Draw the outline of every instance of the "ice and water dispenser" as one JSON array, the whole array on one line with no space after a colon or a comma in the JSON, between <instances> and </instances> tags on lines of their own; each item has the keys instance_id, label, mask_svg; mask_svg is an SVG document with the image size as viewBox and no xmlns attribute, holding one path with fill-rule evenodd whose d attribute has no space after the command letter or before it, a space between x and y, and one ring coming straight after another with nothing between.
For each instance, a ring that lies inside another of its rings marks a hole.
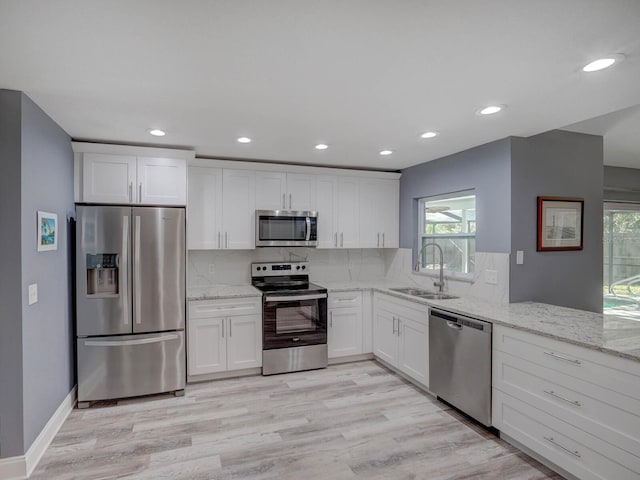
<instances>
[{"instance_id":1,"label":"ice and water dispenser","mask_svg":"<svg viewBox=\"0 0 640 480\"><path fill-rule=\"evenodd\" d=\"M87 295L103 296L110 295L117 295L119 292L119 277L118 254L86 254L86 269Z\"/></svg>"}]
</instances>

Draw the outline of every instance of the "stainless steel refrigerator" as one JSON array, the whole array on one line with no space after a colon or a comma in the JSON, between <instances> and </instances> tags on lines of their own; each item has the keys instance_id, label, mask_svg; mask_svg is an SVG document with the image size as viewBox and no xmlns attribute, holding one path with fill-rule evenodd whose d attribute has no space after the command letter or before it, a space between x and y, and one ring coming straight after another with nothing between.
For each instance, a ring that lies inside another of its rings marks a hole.
<instances>
[{"instance_id":1,"label":"stainless steel refrigerator","mask_svg":"<svg viewBox=\"0 0 640 480\"><path fill-rule=\"evenodd\" d=\"M91 401L137 396L174 391L179 395L184 392L186 374L184 333L185 321L185 209L178 208L104 206L78 206L76 232L76 317L78 396L79 407L87 407Z\"/></svg>"}]
</instances>

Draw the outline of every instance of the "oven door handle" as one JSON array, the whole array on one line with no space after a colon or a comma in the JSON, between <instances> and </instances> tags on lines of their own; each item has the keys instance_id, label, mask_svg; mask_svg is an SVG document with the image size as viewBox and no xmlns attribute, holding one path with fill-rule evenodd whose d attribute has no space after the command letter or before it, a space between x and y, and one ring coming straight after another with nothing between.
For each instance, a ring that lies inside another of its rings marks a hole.
<instances>
[{"instance_id":1,"label":"oven door handle","mask_svg":"<svg viewBox=\"0 0 640 480\"><path fill-rule=\"evenodd\" d=\"M280 296L269 296L265 297L265 302L294 301L321 299L327 298L327 294L310 294L312 295Z\"/></svg>"}]
</instances>

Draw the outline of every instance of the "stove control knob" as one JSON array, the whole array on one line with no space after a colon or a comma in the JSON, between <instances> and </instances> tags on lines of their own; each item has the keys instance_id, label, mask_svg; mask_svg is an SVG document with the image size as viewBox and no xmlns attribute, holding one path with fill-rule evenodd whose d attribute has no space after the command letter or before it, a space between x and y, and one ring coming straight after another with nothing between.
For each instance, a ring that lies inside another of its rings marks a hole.
<instances>
[{"instance_id":1,"label":"stove control knob","mask_svg":"<svg viewBox=\"0 0 640 480\"><path fill-rule=\"evenodd\" d=\"M302 267L303 270L307 268L306 267L304 264Z\"/></svg>"},{"instance_id":2,"label":"stove control knob","mask_svg":"<svg viewBox=\"0 0 640 480\"><path fill-rule=\"evenodd\" d=\"M266 265L265 267L264 265L262 268L263 271L266 271L267 269Z\"/></svg>"},{"instance_id":3,"label":"stove control knob","mask_svg":"<svg viewBox=\"0 0 640 480\"><path fill-rule=\"evenodd\" d=\"M298 265L297 267L296 265L296 270L300 270L301 267Z\"/></svg>"}]
</instances>

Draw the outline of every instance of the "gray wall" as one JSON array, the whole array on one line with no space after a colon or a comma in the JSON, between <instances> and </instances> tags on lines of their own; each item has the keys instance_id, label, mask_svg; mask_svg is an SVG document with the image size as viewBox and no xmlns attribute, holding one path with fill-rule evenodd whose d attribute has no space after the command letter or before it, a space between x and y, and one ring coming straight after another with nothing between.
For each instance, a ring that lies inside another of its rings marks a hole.
<instances>
[{"instance_id":1,"label":"gray wall","mask_svg":"<svg viewBox=\"0 0 640 480\"><path fill-rule=\"evenodd\" d=\"M640 202L640 169L606 166L604 168L604 201L627 201Z\"/></svg>"},{"instance_id":2,"label":"gray wall","mask_svg":"<svg viewBox=\"0 0 640 480\"><path fill-rule=\"evenodd\" d=\"M22 315L24 417L24 447L26 451L74 385L73 364L73 323L71 293L73 289L71 282L71 265L70 240L67 218L74 216L73 181L73 155L70 137L28 97L22 95L22 278L23 292ZM58 217L58 250L38 253L36 249L36 214L38 210L56 213ZM39 302L28 307L27 296L27 284L38 282Z\"/></svg>"},{"instance_id":3,"label":"gray wall","mask_svg":"<svg viewBox=\"0 0 640 480\"><path fill-rule=\"evenodd\" d=\"M0 90L0 219L4 228L0 229L0 254L3 267L0 282L0 457L20 456L25 453L74 384L72 334L71 271L70 267L71 249L66 220L74 211L73 196L73 157L69 136L22 92ZM57 213L60 224L57 251L36 253L36 221L37 209ZM39 302L29 307L27 287L32 283L39 283Z\"/></svg>"},{"instance_id":4,"label":"gray wall","mask_svg":"<svg viewBox=\"0 0 640 480\"><path fill-rule=\"evenodd\" d=\"M552 131L531 138L512 138L511 189L511 243L512 253L510 267L510 301L534 301L598 312L602 312L602 284L603 264L602 260L603 156L603 137L562 131ZM537 252L537 196L584 197L584 234L582 251L552 252ZM514 253L518 250L524 250L524 265L516 265Z\"/></svg>"},{"instance_id":5,"label":"gray wall","mask_svg":"<svg viewBox=\"0 0 640 480\"><path fill-rule=\"evenodd\" d=\"M0 228L0 340L0 457L9 457L24 454L23 447L22 362L22 318L21 231L18 227L21 223L20 197L21 171L21 96L20 92L0 90L0 224L5 228Z\"/></svg>"},{"instance_id":6,"label":"gray wall","mask_svg":"<svg viewBox=\"0 0 640 480\"><path fill-rule=\"evenodd\" d=\"M405 248L413 248L416 255L417 241L417 199L424 197L472 189L475 189L477 216L476 250L483 252L499 252L508 253L510 249L511 210L510 201L510 151L511 139L507 138L402 170L400 182L400 247Z\"/></svg>"}]
</instances>

